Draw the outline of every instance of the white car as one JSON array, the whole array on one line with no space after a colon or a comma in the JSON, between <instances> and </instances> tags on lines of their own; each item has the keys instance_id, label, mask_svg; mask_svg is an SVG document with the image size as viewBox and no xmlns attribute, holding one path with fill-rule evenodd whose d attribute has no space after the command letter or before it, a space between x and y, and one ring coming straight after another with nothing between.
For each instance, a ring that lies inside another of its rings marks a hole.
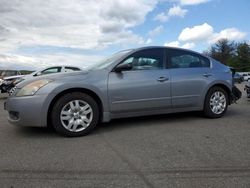
<instances>
[{"instance_id":1,"label":"white car","mask_svg":"<svg viewBox=\"0 0 250 188\"><path fill-rule=\"evenodd\" d=\"M73 66L54 66L52 67L48 67L44 69L37 71L25 76L24 78L26 78L38 76L43 75L56 73L67 72L77 71L81 71L81 68Z\"/></svg>"},{"instance_id":2,"label":"white car","mask_svg":"<svg viewBox=\"0 0 250 188\"><path fill-rule=\"evenodd\" d=\"M14 70L3 70L5 71L0 71L0 93L4 93L8 92L11 88L15 80L20 79L24 76L18 71Z\"/></svg>"},{"instance_id":3,"label":"white car","mask_svg":"<svg viewBox=\"0 0 250 188\"><path fill-rule=\"evenodd\" d=\"M243 76L244 80L245 81L249 81L250 79L250 72L240 72L242 73L238 73Z\"/></svg>"},{"instance_id":4,"label":"white car","mask_svg":"<svg viewBox=\"0 0 250 188\"><path fill-rule=\"evenodd\" d=\"M245 81L249 81L250 79L250 73L245 73L247 74L243 74L243 77Z\"/></svg>"},{"instance_id":5,"label":"white car","mask_svg":"<svg viewBox=\"0 0 250 188\"><path fill-rule=\"evenodd\" d=\"M48 67L38 71L36 71L30 74L26 75L20 75L4 77L0 82L0 87L2 84L2 88L1 86L0 89L2 93L7 92L11 93L12 91L12 89L16 84L21 82L22 81L33 78L34 77L48 74L52 74L66 72L79 71L83 70L81 68L73 66L51 66L53 67ZM3 85L4 83L4 87Z\"/></svg>"},{"instance_id":6,"label":"white car","mask_svg":"<svg viewBox=\"0 0 250 188\"><path fill-rule=\"evenodd\" d=\"M51 67L47 67L41 70L36 71L30 74L24 76L20 78L19 82L25 80L33 78L37 76L39 76L49 74L61 73L66 72L81 71L82 69L78 67L72 66L53 66Z\"/></svg>"}]
</instances>

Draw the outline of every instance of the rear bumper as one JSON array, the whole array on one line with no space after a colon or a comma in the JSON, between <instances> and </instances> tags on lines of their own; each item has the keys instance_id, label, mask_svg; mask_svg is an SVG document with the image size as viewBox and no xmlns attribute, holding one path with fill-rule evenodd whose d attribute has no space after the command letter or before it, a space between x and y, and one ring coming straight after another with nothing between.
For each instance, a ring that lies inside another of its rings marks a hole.
<instances>
[{"instance_id":1,"label":"rear bumper","mask_svg":"<svg viewBox=\"0 0 250 188\"><path fill-rule=\"evenodd\" d=\"M230 104L234 103L241 98L242 94L242 92L235 86L233 86L232 91L230 97Z\"/></svg>"}]
</instances>

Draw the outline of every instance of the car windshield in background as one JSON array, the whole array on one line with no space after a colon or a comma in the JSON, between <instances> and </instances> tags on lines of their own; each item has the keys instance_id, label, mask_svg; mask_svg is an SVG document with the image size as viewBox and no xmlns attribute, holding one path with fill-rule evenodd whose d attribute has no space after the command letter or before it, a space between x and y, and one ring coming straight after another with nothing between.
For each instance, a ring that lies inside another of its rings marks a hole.
<instances>
[{"instance_id":1,"label":"car windshield in background","mask_svg":"<svg viewBox=\"0 0 250 188\"><path fill-rule=\"evenodd\" d=\"M126 50L119 52L112 55L99 62L95 63L95 64L88 67L87 68L91 70L96 69L102 69L106 68L110 65L118 60L123 56L128 53L132 51L130 50Z\"/></svg>"}]
</instances>

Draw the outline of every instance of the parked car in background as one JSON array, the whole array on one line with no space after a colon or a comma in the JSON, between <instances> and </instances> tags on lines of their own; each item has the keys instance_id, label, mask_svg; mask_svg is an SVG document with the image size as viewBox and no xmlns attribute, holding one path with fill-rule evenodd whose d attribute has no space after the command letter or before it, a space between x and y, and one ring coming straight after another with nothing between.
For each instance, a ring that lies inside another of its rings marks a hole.
<instances>
[{"instance_id":1,"label":"parked car in background","mask_svg":"<svg viewBox=\"0 0 250 188\"><path fill-rule=\"evenodd\" d=\"M234 82L237 83L242 83L244 81L244 77L238 73L236 72L234 75Z\"/></svg>"},{"instance_id":2,"label":"parked car in background","mask_svg":"<svg viewBox=\"0 0 250 188\"><path fill-rule=\"evenodd\" d=\"M17 79L19 79L24 76L18 71L14 70L4 70L0 72L0 93L5 93L9 91L13 86L14 82Z\"/></svg>"},{"instance_id":3,"label":"parked car in background","mask_svg":"<svg viewBox=\"0 0 250 188\"><path fill-rule=\"evenodd\" d=\"M44 75L51 74L67 72L77 71L81 71L81 68L73 66L50 66L52 67L47 67L40 70L34 72L30 74L24 76L20 81L25 81L23 80L31 79L35 77Z\"/></svg>"},{"instance_id":4,"label":"parked car in background","mask_svg":"<svg viewBox=\"0 0 250 188\"><path fill-rule=\"evenodd\" d=\"M246 90L247 98L250 98L250 81L248 81L245 86L244 88L245 92Z\"/></svg>"},{"instance_id":5,"label":"parked car in background","mask_svg":"<svg viewBox=\"0 0 250 188\"><path fill-rule=\"evenodd\" d=\"M244 81L246 81L250 80L250 73L248 72L240 72L242 73L238 73L243 76Z\"/></svg>"},{"instance_id":6,"label":"parked car in background","mask_svg":"<svg viewBox=\"0 0 250 188\"><path fill-rule=\"evenodd\" d=\"M34 126L43 127L48 125L52 125L58 133L67 136L80 136L85 135L91 132L99 122L106 122L116 118L168 113L190 111L202 111L208 118L217 118L221 117L226 113L228 106L240 98L241 94L233 84L233 76L230 68L213 59L192 51L178 48L162 47L145 47L136 49L122 51L115 54L103 61L95 64L81 72L75 72L42 76L27 80L18 84L12 94L7 100L5 104L5 108L8 112L8 118L10 123L22 126Z\"/></svg>"},{"instance_id":7,"label":"parked car in background","mask_svg":"<svg viewBox=\"0 0 250 188\"><path fill-rule=\"evenodd\" d=\"M9 77L4 77L3 81L5 84L1 87L0 85L0 89L2 93L7 92L12 92L12 88L17 84L25 80L34 78L35 77L50 74L60 73L65 72L79 71L82 70L78 67L72 66L51 66L53 67L48 67L38 71L36 71L27 75L21 75Z\"/></svg>"},{"instance_id":8,"label":"parked car in background","mask_svg":"<svg viewBox=\"0 0 250 188\"><path fill-rule=\"evenodd\" d=\"M4 77L4 78L0 80L0 93L6 93L11 91L11 90L19 81L24 75L15 75L17 76L12 76Z\"/></svg>"}]
</instances>

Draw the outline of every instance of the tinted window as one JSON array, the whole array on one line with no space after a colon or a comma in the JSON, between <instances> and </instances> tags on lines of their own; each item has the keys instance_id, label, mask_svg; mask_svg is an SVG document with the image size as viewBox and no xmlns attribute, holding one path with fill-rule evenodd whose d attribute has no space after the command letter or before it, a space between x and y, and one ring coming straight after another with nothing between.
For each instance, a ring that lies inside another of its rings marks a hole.
<instances>
[{"instance_id":1,"label":"tinted window","mask_svg":"<svg viewBox=\"0 0 250 188\"><path fill-rule=\"evenodd\" d=\"M79 71L80 69L76 67L65 67L65 72Z\"/></svg>"},{"instance_id":2,"label":"tinted window","mask_svg":"<svg viewBox=\"0 0 250 188\"><path fill-rule=\"evenodd\" d=\"M210 63L209 59L194 53L182 50L170 49L168 50L170 67L173 68L187 68L204 67L210 67Z\"/></svg>"},{"instance_id":3,"label":"tinted window","mask_svg":"<svg viewBox=\"0 0 250 188\"><path fill-rule=\"evenodd\" d=\"M45 70L40 73L42 74L46 74L57 73L61 71L61 67L53 67L51 68L45 69Z\"/></svg>"},{"instance_id":4,"label":"tinted window","mask_svg":"<svg viewBox=\"0 0 250 188\"><path fill-rule=\"evenodd\" d=\"M134 53L127 58L121 63L124 64L131 64L133 68L131 69L134 70L148 70L161 69L165 66L163 66L163 62L164 50L160 48L157 48L153 49L148 49L139 51Z\"/></svg>"}]
</instances>

